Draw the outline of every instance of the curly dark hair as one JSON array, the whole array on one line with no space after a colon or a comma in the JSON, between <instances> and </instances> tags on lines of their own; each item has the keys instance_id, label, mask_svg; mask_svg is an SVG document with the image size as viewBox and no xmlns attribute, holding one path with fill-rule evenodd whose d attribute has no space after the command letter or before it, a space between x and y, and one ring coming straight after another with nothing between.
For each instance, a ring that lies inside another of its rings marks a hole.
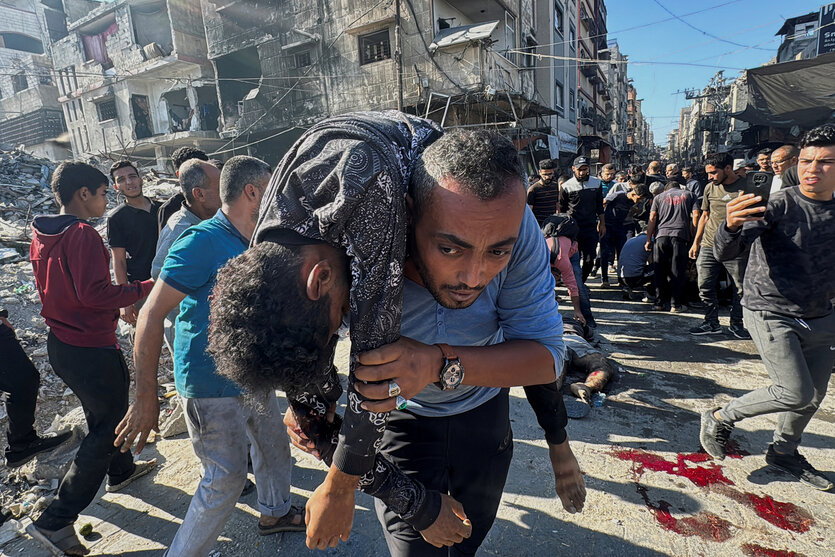
<instances>
[{"instance_id":1,"label":"curly dark hair","mask_svg":"<svg viewBox=\"0 0 835 557\"><path fill-rule=\"evenodd\" d=\"M831 124L824 124L808 131L802 138L800 142L800 148L812 147L816 146L825 147L835 145L835 125Z\"/></svg>"},{"instance_id":2,"label":"curly dark hair","mask_svg":"<svg viewBox=\"0 0 835 557\"><path fill-rule=\"evenodd\" d=\"M249 249L229 262L219 271L210 304L209 352L214 358L218 373L233 381L250 394L257 394L275 388L288 392L300 390L314 383L330 366L334 345L330 336L329 296L312 302L304 291L301 275L302 258L299 247L264 242Z\"/></svg>"},{"instance_id":3,"label":"curly dark hair","mask_svg":"<svg viewBox=\"0 0 835 557\"><path fill-rule=\"evenodd\" d=\"M204 161L210 160L204 151L191 147L185 146L177 149L171 154L172 163L175 171L179 171L180 166L186 161L192 159L198 159Z\"/></svg>"}]
</instances>

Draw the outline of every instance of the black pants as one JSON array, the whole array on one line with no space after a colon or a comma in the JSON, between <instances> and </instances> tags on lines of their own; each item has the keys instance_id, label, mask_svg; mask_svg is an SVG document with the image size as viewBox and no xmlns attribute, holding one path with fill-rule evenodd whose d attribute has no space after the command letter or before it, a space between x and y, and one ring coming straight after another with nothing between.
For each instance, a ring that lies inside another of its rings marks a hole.
<instances>
[{"instance_id":1,"label":"black pants","mask_svg":"<svg viewBox=\"0 0 835 557\"><path fill-rule=\"evenodd\" d=\"M593 269L598 245L600 239L596 228L581 229L577 240L578 244L578 250L581 259L582 275L582 281L585 282Z\"/></svg>"},{"instance_id":2,"label":"black pants","mask_svg":"<svg viewBox=\"0 0 835 557\"><path fill-rule=\"evenodd\" d=\"M654 250L655 278L659 298L657 303L667 305L672 300L674 306L684 305L684 289L687 278L686 274L688 257L688 243L685 239L664 236L656 238Z\"/></svg>"},{"instance_id":3,"label":"black pants","mask_svg":"<svg viewBox=\"0 0 835 557\"><path fill-rule=\"evenodd\" d=\"M375 500L377 515L382 525L390 553L395 557L451 556L474 555L490 529L495 519L512 457L512 434L509 417L508 389L503 389L497 396L471 411L448 417L420 417L405 411L392 411L383 439L382 451L407 474L421 481L426 488L448 494L461 503L472 524L472 536L449 548L436 548L423 540L420 534L379 501Z\"/></svg>"},{"instance_id":4,"label":"black pants","mask_svg":"<svg viewBox=\"0 0 835 557\"><path fill-rule=\"evenodd\" d=\"M129 372L121 351L114 348L87 348L72 346L61 342L50 332L48 339L48 350L50 362L55 372L79 398L86 417L89 432L82 442L68 471L61 482L56 497L36 522L39 527L49 530L56 530L75 522L80 512L92 502L105 476L109 476L111 483L119 483L133 474L134 464L130 451L123 453L113 445L115 438L115 428L124 416L128 407Z\"/></svg>"},{"instance_id":5,"label":"black pants","mask_svg":"<svg viewBox=\"0 0 835 557\"><path fill-rule=\"evenodd\" d=\"M34 415L39 384L39 375L37 370L22 348L12 329L0 323L0 390L8 394L6 405L9 421L7 440L10 448L14 448L33 440L37 436L34 426Z\"/></svg>"}]
</instances>

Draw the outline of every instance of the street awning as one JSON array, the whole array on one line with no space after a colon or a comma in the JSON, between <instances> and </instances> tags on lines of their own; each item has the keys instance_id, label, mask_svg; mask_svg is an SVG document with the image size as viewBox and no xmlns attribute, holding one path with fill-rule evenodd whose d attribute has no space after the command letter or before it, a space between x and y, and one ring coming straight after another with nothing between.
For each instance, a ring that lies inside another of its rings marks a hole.
<instances>
[{"instance_id":1,"label":"street awning","mask_svg":"<svg viewBox=\"0 0 835 557\"><path fill-rule=\"evenodd\" d=\"M831 121L835 112L835 53L829 53L807 60L796 61L759 67L747 71L748 101L745 110L732 114L733 117L756 125L790 128L796 126L806 129Z\"/></svg>"}]
</instances>

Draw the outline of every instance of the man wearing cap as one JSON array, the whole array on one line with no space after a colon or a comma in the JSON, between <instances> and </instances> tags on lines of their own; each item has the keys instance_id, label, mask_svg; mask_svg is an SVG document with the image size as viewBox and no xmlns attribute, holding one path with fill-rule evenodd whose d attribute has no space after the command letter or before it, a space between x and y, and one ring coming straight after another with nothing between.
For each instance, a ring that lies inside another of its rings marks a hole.
<instances>
[{"instance_id":1,"label":"man wearing cap","mask_svg":"<svg viewBox=\"0 0 835 557\"><path fill-rule=\"evenodd\" d=\"M582 278L585 283L593 267L599 240L606 233L603 200L603 192L600 180L590 176L589 160L583 156L575 158L572 167L574 176L562 184L559 200L560 212L570 214L575 220L579 226L580 230L577 241L582 263Z\"/></svg>"}]
</instances>

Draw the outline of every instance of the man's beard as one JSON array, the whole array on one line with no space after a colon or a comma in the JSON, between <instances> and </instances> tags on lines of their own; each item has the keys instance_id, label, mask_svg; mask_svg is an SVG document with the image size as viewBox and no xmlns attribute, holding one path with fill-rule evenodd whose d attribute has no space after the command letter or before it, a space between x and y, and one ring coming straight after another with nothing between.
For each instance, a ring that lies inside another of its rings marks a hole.
<instances>
[{"instance_id":1,"label":"man's beard","mask_svg":"<svg viewBox=\"0 0 835 557\"><path fill-rule=\"evenodd\" d=\"M470 288L465 285L444 285L440 287L436 286L423 261L419 254L414 237L414 232L410 232L409 237L409 252L408 256L412 261L425 287L430 293L439 305L447 309L464 309L472 305L478 298L485 288L485 286L481 286L474 288ZM471 301L463 302L449 301L445 301L441 294L443 289L451 290L462 289L479 291L479 295L474 297Z\"/></svg>"}]
</instances>

